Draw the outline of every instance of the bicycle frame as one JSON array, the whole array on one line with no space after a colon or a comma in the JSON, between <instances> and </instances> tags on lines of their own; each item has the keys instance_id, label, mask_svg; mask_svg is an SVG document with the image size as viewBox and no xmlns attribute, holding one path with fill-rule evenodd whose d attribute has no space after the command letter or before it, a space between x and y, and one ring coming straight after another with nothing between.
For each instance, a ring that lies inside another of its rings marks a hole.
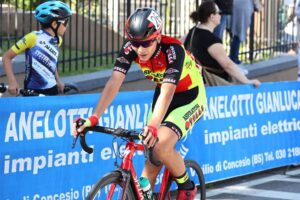
<instances>
[{"instance_id":1,"label":"bicycle frame","mask_svg":"<svg viewBox=\"0 0 300 200\"><path fill-rule=\"evenodd\" d=\"M133 181L133 183L134 189L136 193L137 197L138 200L143 200L144 198L143 193L138 183L136 171L135 171L132 159L135 152L136 151L144 151L144 147L142 144L138 144L134 142L130 141L126 144L125 148L124 155L119 171L121 171L121 172L123 176L127 178L123 179L123 183L122 187L123 189L122 200L123 198L125 193L124 188L127 188L127 184L130 184L131 177ZM168 179L170 172L166 167L163 174L162 182L159 190L158 197L159 200L162 200L164 195L166 191ZM115 188L115 185L112 185L109 191L108 199L112 197L113 192Z\"/></svg>"},{"instance_id":2,"label":"bicycle frame","mask_svg":"<svg viewBox=\"0 0 300 200\"><path fill-rule=\"evenodd\" d=\"M116 129L107 127L99 126L94 127L85 128L85 129L81 134L77 134L73 141L72 148L74 148L76 143L77 138L80 137L80 142L81 146L85 152L89 153L93 153L93 148L89 147L86 143L85 136L88 131L94 131L104 133L111 135L115 135L117 137L126 138L128 139L125 148L122 161L120 167L114 171L121 173L122 177L123 177L121 185L122 189L121 199L125 199L126 192L125 190L132 186L133 191L136 195L136 199L140 200L144 199L143 193L138 182L137 175L133 163L133 156L136 151L142 151L148 156L150 161L158 167L161 163L154 159L152 153L151 149L145 152L145 148L143 144L133 142L141 139L141 134L137 132L133 131L126 130L121 128ZM169 177L173 177L169 170L165 167L164 170L162 180L159 191L157 194L157 199L162 200L167 193L169 200L170 198L170 192L166 193L168 185ZM111 199L113 195L116 184L112 184L109 189L107 199ZM81 119L76 122L78 127L82 126L85 120Z\"/></svg>"}]
</instances>

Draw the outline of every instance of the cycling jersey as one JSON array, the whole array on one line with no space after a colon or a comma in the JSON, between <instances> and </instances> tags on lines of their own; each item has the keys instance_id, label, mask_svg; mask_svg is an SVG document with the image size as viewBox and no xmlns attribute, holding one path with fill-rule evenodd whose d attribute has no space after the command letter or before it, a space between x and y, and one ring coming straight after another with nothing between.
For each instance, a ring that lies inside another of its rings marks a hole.
<instances>
[{"instance_id":1,"label":"cycling jersey","mask_svg":"<svg viewBox=\"0 0 300 200\"><path fill-rule=\"evenodd\" d=\"M118 71L126 74L128 71L133 61L139 65L142 71L147 78L157 83L158 87L163 83L172 83L177 85L176 92L181 92L186 91L198 85L199 81L196 77L195 73L190 73L197 67L191 56L187 55L187 53L181 45L181 43L177 39L166 36L162 36L161 42L158 46L156 51L153 56L150 60L146 61L139 60L137 53L133 51L132 46L130 41L126 42L121 51L119 55L115 64L114 71Z\"/></svg>"},{"instance_id":2,"label":"cycling jersey","mask_svg":"<svg viewBox=\"0 0 300 200\"><path fill-rule=\"evenodd\" d=\"M176 89L175 93L162 124L172 129L178 136L180 138L185 135L192 126L201 116L204 110L206 103L206 96L202 76L198 67L192 56L185 50L177 39L166 36L162 36L161 41L152 57L147 61L141 61L136 53L132 48L132 45L130 41L125 42L121 50L117 59L113 70L126 74L130 68L132 62L135 62L141 69L144 74L148 79L157 83L157 88L153 98L152 111L160 92L160 86L164 83L176 84ZM151 111L149 116L151 118Z\"/></svg>"},{"instance_id":3,"label":"cycling jersey","mask_svg":"<svg viewBox=\"0 0 300 200\"><path fill-rule=\"evenodd\" d=\"M55 74L56 74L59 49L58 49L62 41L61 37L59 40L60 41L59 45L57 39L45 31L41 30L39 31L34 31L26 35L15 44L11 49L17 54L19 54L25 51L25 56L26 60L25 65L25 74L24 89L35 89L44 90L56 87L56 81Z\"/></svg>"}]
</instances>

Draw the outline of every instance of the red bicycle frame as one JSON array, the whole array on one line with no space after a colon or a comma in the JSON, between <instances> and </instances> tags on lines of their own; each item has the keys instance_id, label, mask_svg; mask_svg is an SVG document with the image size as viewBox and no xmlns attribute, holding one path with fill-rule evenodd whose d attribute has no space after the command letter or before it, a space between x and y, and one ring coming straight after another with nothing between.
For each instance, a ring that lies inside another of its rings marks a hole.
<instances>
[{"instance_id":1,"label":"red bicycle frame","mask_svg":"<svg viewBox=\"0 0 300 200\"><path fill-rule=\"evenodd\" d=\"M142 144L138 144L134 142L130 141L126 143L126 145L121 165L120 164L120 169L124 170L126 172L130 172L133 182L134 188L136 192L138 200L143 200L144 198L143 194L137 179L137 175L135 170L134 167L132 159L135 152L136 151L144 151L144 147ZM168 179L170 175L170 172L166 167L163 174L162 182L159 190L158 199L161 200L163 199L163 195L166 191ZM125 194L125 188L127 188L127 184L130 184L130 180L125 180L131 177L127 175L125 179L123 179L122 188L123 189L122 198L122 200ZM108 196L107 200L111 198L113 193L116 186L115 184L111 185L108 194ZM168 199L172 199L170 197L170 193L168 193Z\"/></svg>"}]
</instances>

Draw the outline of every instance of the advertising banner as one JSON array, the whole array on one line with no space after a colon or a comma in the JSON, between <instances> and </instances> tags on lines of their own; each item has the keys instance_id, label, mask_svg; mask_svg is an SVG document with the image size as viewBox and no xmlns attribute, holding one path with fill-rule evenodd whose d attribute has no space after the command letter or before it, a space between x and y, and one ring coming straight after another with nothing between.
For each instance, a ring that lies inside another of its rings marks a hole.
<instances>
[{"instance_id":1,"label":"advertising banner","mask_svg":"<svg viewBox=\"0 0 300 200\"><path fill-rule=\"evenodd\" d=\"M88 154L83 151L78 143L73 150L71 147L73 140L71 125L75 117L87 117L92 114L100 94L83 94L70 96L1 98L0 132L0 176L1 182L0 193L1 199L10 200L20 199L25 200L33 199L37 200L50 199L84 199L92 186L102 176L115 168L116 163L120 163L121 157L114 155L117 151L120 155L124 149L125 142L101 133L88 133L86 142L94 148L94 154ZM207 88L207 107L205 115L195 125L191 132L178 143L177 147L183 157L197 161L202 168L207 183L216 181L300 162L300 82L283 82L279 83L264 83L258 90L249 85ZM153 91L136 91L134 92L121 92L105 112L99 121L100 125L116 128L121 127L128 129L141 130L145 124L148 112L151 106ZM138 175L141 171L144 163L144 153L137 153L135 157L135 165Z\"/></svg>"}]
</instances>

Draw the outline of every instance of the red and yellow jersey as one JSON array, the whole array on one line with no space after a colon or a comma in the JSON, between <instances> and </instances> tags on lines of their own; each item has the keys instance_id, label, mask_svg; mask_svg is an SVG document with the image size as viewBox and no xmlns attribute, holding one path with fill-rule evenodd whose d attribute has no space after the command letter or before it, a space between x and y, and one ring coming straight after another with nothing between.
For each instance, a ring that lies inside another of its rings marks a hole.
<instances>
[{"instance_id":1,"label":"red and yellow jersey","mask_svg":"<svg viewBox=\"0 0 300 200\"><path fill-rule=\"evenodd\" d=\"M176 93L190 90L195 87L203 84L202 78L198 78L201 76L200 71L195 61L192 57L183 47L180 41L174 38L166 36L162 36L162 39L155 52L151 59L145 62L140 60L139 59L136 53L132 48L132 45L130 41L127 41L124 45L117 59L115 64L114 71L118 71L126 74L131 66L132 62L138 64L145 76L150 80L156 82L159 87L164 83L171 83L177 85Z\"/></svg>"}]
</instances>

